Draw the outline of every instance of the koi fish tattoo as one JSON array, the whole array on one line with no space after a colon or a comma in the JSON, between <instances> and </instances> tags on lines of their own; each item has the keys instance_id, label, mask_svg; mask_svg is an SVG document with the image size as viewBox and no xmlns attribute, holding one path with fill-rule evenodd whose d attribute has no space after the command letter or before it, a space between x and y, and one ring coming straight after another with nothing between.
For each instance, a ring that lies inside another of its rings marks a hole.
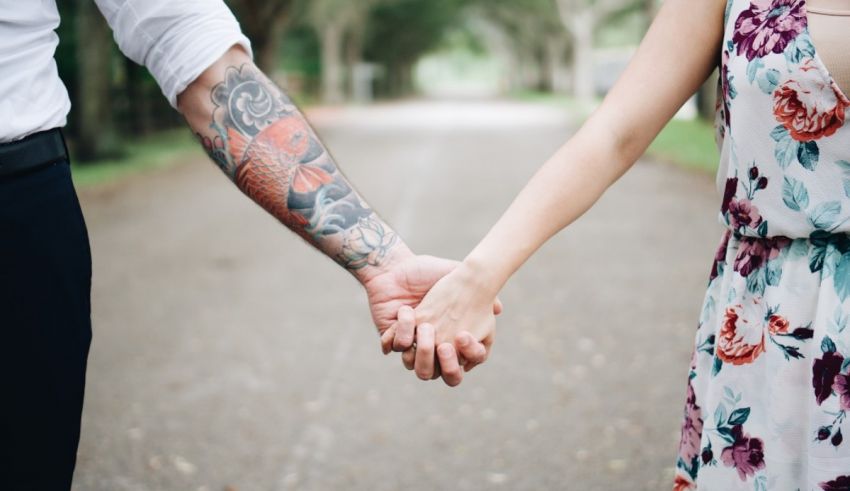
<instances>
[{"instance_id":1,"label":"koi fish tattoo","mask_svg":"<svg viewBox=\"0 0 850 491\"><path fill-rule=\"evenodd\" d=\"M222 170L244 193L288 227L351 271L381 264L398 240L397 236L357 194L339 170L325 147L289 98L253 65L247 64L237 67L227 67L224 80L212 89L211 98L215 108L210 126L211 136L199 135L205 150Z\"/></svg>"}]
</instances>

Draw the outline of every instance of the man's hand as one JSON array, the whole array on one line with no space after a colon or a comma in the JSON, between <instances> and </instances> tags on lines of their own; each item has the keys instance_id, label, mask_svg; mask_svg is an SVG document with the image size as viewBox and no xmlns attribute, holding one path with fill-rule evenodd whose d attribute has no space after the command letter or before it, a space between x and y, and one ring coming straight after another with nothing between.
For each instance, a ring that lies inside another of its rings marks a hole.
<instances>
[{"instance_id":1,"label":"man's hand","mask_svg":"<svg viewBox=\"0 0 850 491\"><path fill-rule=\"evenodd\" d=\"M415 330L417 320L413 311L436 283L457 268L459 262L430 256L415 256L411 254L388 265L385 272L370 279L364 283L368 297L373 320L381 336L382 349L386 355L392 351L402 351L404 364L409 369L417 368L416 372L420 378L429 379L442 376L447 385L454 386L462 381L462 365L468 370L485 359L489 350L490 336L483 336L487 344L481 343L471 334L458 331L456 339L436 343L435 332L429 324L421 325ZM492 314L498 315L503 310L500 302L497 298L492 304Z\"/></svg>"},{"instance_id":2,"label":"man's hand","mask_svg":"<svg viewBox=\"0 0 850 491\"><path fill-rule=\"evenodd\" d=\"M257 68L242 49L234 47L206 70L178 96L178 106L213 160L242 191L291 230L346 269L366 287L373 317L380 333L390 330L403 306L415 307L430 288L456 266L456 262L425 256L415 257L402 240L354 189L339 169L327 149L289 98ZM403 332L397 348L413 343L413 326Z\"/></svg>"},{"instance_id":3,"label":"man's hand","mask_svg":"<svg viewBox=\"0 0 850 491\"><path fill-rule=\"evenodd\" d=\"M430 379L441 375L448 385L457 385L462 379L462 373L486 361L492 346L495 326L495 316L502 312L501 302L495 296L497 291L489 286L484 275L479 275L467 263L461 263L437 282L428 292L416 308L402 307L398 314L398 321L381 337L385 349L394 342L403 349L411 345L415 327L416 344L402 354L402 361L407 369L414 370L420 379Z\"/></svg>"}]
</instances>

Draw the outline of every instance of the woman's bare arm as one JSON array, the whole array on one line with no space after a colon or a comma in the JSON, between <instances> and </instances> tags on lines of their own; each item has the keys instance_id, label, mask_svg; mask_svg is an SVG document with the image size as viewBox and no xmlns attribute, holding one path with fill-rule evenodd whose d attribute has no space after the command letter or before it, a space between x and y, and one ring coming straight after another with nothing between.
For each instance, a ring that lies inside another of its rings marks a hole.
<instances>
[{"instance_id":1,"label":"woman's bare arm","mask_svg":"<svg viewBox=\"0 0 850 491\"><path fill-rule=\"evenodd\" d=\"M607 188L631 167L674 114L695 92L716 66L721 50L725 0L666 0L632 60L601 105L575 135L540 168L505 213L459 268L439 282L416 310L417 322L434 324L439 341L451 340L459 329L469 329L480 339L488 338L492 330L492 309L484 309L483 305L491 306L493 298L512 274L549 238L579 217L595 203Z\"/></svg>"},{"instance_id":2,"label":"woman's bare arm","mask_svg":"<svg viewBox=\"0 0 850 491\"><path fill-rule=\"evenodd\" d=\"M522 191L508 210L469 257L469 265L483 265L494 286L501 287L512 273L551 236L578 218L597 201L605 190L632 166L676 112L696 91L716 66L721 50L725 1L720 0L666 0L631 62L598 108L576 134L547 161Z\"/></svg>"}]
</instances>

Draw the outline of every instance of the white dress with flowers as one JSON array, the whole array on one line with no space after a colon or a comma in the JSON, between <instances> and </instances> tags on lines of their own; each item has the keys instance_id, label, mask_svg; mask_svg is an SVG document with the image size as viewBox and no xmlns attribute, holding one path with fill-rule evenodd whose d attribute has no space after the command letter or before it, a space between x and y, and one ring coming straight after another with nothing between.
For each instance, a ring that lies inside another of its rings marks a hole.
<instances>
[{"instance_id":1,"label":"white dress with flowers","mask_svg":"<svg viewBox=\"0 0 850 491\"><path fill-rule=\"evenodd\" d=\"M690 373L674 490L719 491L752 490L850 490L850 232L850 124L844 124L850 101L830 76L808 34L805 0L729 0L726 11L717 112L718 143L722 154L717 184L723 195L720 218L726 229L713 265L700 319Z\"/></svg>"}]
</instances>

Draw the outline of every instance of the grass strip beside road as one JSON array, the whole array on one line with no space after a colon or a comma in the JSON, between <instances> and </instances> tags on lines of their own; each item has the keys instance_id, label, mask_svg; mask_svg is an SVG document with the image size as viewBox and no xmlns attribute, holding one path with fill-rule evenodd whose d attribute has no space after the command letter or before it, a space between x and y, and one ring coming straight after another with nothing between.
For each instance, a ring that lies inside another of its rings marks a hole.
<instances>
[{"instance_id":1,"label":"grass strip beside road","mask_svg":"<svg viewBox=\"0 0 850 491\"><path fill-rule=\"evenodd\" d=\"M647 150L646 155L655 159L710 173L716 173L719 163L719 154L715 141L715 132L713 123L700 119L673 119L667 124ZM549 104L567 110L574 124L579 125L592 113L593 107L579 104L571 96L531 92L518 92L512 95L518 101ZM601 103L600 98L594 104Z\"/></svg>"},{"instance_id":2,"label":"grass strip beside road","mask_svg":"<svg viewBox=\"0 0 850 491\"><path fill-rule=\"evenodd\" d=\"M662 130L647 151L647 155L657 159L665 161L711 173L716 173L719 163L719 153L714 139L715 131L713 125L701 119L687 120L674 119Z\"/></svg>"},{"instance_id":3,"label":"grass strip beside road","mask_svg":"<svg viewBox=\"0 0 850 491\"><path fill-rule=\"evenodd\" d=\"M188 130L180 128L157 133L137 139L129 139L125 142L123 150L124 155L119 157L72 164L72 174L74 183L78 187L86 187L114 181L139 173L170 166L191 159L204 156L203 151L194 136Z\"/></svg>"},{"instance_id":4,"label":"grass strip beside road","mask_svg":"<svg viewBox=\"0 0 850 491\"><path fill-rule=\"evenodd\" d=\"M170 166L186 160L203 157L203 152L194 136L186 129L178 128L135 139L127 139L124 145L124 156L74 164L72 168L74 184L79 187L86 187L114 181L139 173ZM714 129L712 124L701 119L689 120L674 119L670 121L647 150L647 155L652 158L710 173L717 171L719 156L714 139ZM589 108L583 108L569 97L529 92L514 95L515 99L527 102L551 104L563 108L571 114L576 124L580 124L589 114Z\"/></svg>"}]
</instances>

